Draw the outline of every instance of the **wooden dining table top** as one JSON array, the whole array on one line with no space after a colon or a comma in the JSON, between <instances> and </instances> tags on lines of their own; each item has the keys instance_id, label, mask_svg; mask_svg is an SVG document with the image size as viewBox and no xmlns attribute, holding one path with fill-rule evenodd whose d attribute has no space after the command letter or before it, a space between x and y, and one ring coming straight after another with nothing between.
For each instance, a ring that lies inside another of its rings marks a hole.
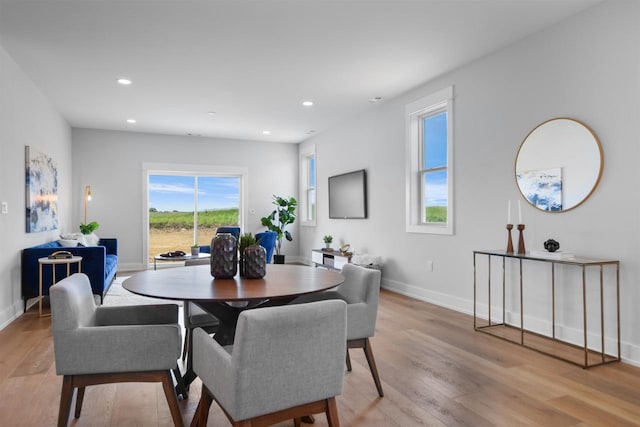
<instances>
[{"instance_id":1,"label":"wooden dining table top","mask_svg":"<svg viewBox=\"0 0 640 427\"><path fill-rule=\"evenodd\" d=\"M285 299L330 289L339 285L343 282L344 278L340 272L301 265L279 264L267 264L265 277L258 279L250 279L237 275L230 279L216 279L211 275L209 264L184 267L168 268L155 271L148 270L135 274L123 282L123 288L139 295L161 299L191 301L246 301L285 298Z\"/></svg>"}]
</instances>

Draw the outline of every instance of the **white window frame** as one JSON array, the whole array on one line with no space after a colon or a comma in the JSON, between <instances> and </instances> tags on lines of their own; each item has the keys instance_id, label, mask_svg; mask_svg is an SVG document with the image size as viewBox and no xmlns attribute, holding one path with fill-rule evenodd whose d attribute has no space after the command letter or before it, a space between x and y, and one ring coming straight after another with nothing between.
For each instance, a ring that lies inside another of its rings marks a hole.
<instances>
[{"instance_id":1,"label":"white window frame","mask_svg":"<svg viewBox=\"0 0 640 427\"><path fill-rule=\"evenodd\" d=\"M301 226L315 227L317 219L317 172L318 164L315 145L312 144L300 150L299 166L300 174L300 200L299 207L300 213L299 217ZM310 181L309 177L310 172L308 159L313 156L315 163L315 187L310 187L309 183ZM311 190L315 192L316 209L314 213L313 218L309 218L309 194Z\"/></svg>"},{"instance_id":2,"label":"white window frame","mask_svg":"<svg viewBox=\"0 0 640 427\"><path fill-rule=\"evenodd\" d=\"M453 191L454 185L453 152L453 85L406 105L405 113L406 125L406 232L448 235L454 235L454 220L455 216ZM441 112L447 112L447 192L448 196L447 217L447 223L428 223L423 221L423 183L422 156L423 151L422 119L426 116Z\"/></svg>"}]
</instances>

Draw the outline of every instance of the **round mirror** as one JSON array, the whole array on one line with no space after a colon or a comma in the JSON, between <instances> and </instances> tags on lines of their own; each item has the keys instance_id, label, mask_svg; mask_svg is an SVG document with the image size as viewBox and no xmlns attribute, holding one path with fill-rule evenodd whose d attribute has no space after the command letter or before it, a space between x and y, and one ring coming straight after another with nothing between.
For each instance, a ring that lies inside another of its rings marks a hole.
<instances>
[{"instance_id":1,"label":"round mirror","mask_svg":"<svg viewBox=\"0 0 640 427\"><path fill-rule=\"evenodd\" d=\"M603 154L600 142L594 132L586 125L574 119L566 118L555 118L542 123L532 130L523 141L516 156L515 172L516 180L519 190L527 201L540 210L550 212L562 212L575 208L586 200L595 189L600 179L603 165Z\"/></svg>"}]
</instances>

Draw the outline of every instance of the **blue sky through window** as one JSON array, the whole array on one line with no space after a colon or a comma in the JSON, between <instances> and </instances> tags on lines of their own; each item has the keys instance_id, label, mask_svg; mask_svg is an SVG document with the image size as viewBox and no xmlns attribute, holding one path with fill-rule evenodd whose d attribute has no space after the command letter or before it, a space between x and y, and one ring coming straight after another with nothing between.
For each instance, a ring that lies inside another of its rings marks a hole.
<instances>
[{"instance_id":1,"label":"blue sky through window","mask_svg":"<svg viewBox=\"0 0 640 427\"><path fill-rule=\"evenodd\" d=\"M427 117L423 120L424 138L424 169L430 169L447 165L447 118L446 111L433 116Z\"/></svg>"},{"instance_id":2,"label":"blue sky through window","mask_svg":"<svg viewBox=\"0 0 640 427\"><path fill-rule=\"evenodd\" d=\"M425 181L424 185L425 193L425 207L436 206L447 206L448 204L447 171L439 171L431 173L425 175Z\"/></svg>"},{"instance_id":3,"label":"blue sky through window","mask_svg":"<svg viewBox=\"0 0 640 427\"><path fill-rule=\"evenodd\" d=\"M315 158L316 157L313 156L309 157L309 184L311 187L315 187L315 180L316 176L315 171Z\"/></svg>"},{"instance_id":4,"label":"blue sky through window","mask_svg":"<svg viewBox=\"0 0 640 427\"><path fill-rule=\"evenodd\" d=\"M423 118L423 132L424 136L423 147L423 169L429 169L447 166L447 112L443 112ZM428 173L424 176L424 196L425 206L448 206L448 190L447 179L448 175L446 170L441 170Z\"/></svg>"},{"instance_id":5,"label":"blue sky through window","mask_svg":"<svg viewBox=\"0 0 640 427\"><path fill-rule=\"evenodd\" d=\"M193 212L194 206L195 176L159 175L149 175L149 207L161 211L170 211ZM198 181L198 211L239 207L239 193L240 177L199 176Z\"/></svg>"}]
</instances>

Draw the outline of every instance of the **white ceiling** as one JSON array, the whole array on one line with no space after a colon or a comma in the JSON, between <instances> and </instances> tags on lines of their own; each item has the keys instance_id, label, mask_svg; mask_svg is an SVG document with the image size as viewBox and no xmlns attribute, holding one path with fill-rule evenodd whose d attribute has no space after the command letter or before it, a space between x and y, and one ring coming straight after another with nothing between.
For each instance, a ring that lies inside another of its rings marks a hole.
<instances>
[{"instance_id":1,"label":"white ceiling","mask_svg":"<svg viewBox=\"0 0 640 427\"><path fill-rule=\"evenodd\" d=\"M68 121L70 126L183 135L194 134L205 136L296 143L375 106L369 99L382 96L382 103L437 76L519 40L595 4L599 0L390 0L384 1L332 0L219 0L0 0L0 43ZM124 87L115 82L120 77L130 78L134 84ZM302 100L314 100L314 107L302 107ZM126 124L127 118L136 118L137 124ZM267 128L272 134L262 135Z\"/></svg>"}]
</instances>

